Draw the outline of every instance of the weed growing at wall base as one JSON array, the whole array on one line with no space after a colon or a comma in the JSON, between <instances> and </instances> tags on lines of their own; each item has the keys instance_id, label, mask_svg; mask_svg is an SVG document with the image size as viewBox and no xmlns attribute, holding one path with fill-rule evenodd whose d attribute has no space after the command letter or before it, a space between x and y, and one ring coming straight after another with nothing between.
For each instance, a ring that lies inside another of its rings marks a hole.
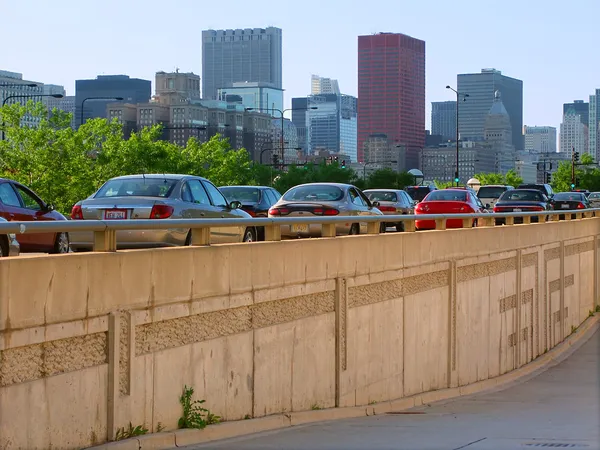
<instances>
[{"instance_id":1,"label":"weed growing at wall base","mask_svg":"<svg viewBox=\"0 0 600 450\"><path fill-rule=\"evenodd\" d=\"M149 431L143 425L139 425L134 428L130 421L128 428L122 427L117 430L115 440L118 441L145 434Z\"/></svg>"},{"instance_id":2,"label":"weed growing at wall base","mask_svg":"<svg viewBox=\"0 0 600 450\"><path fill-rule=\"evenodd\" d=\"M206 400L192 400L194 389L186 385L180 398L180 402L183 409L183 415L178 422L179 429L188 428L202 429L211 424L215 424L220 422L221 417L212 413L207 409L201 406Z\"/></svg>"}]
</instances>

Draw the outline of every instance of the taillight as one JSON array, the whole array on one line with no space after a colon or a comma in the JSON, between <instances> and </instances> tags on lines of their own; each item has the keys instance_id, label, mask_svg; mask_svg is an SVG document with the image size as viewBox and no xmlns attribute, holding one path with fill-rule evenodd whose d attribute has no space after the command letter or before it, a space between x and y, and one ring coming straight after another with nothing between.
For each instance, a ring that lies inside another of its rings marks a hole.
<instances>
[{"instance_id":1,"label":"taillight","mask_svg":"<svg viewBox=\"0 0 600 450\"><path fill-rule=\"evenodd\" d=\"M536 207L532 207L531 210L536 211L544 211L544 208L539 206L534 206Z\"/></svg>"},{"instance_id":2,"label":"taillight","mask_svg":"<svg viewBox=\"0 0 600 450\"><path fill-rule=\"evenodd\" d=\"M268 214L274 216L279 216L288 215L290 212L290 210L286 208L279 208L274 207L274 208L269 209Z\"/></svg>"},{"instance_id":3,"label":"taillight","mask_svg":"<svg viewBox=\"0 0 600 450\"><path fill-rule=\"evenodd\" d=\"M429 211L428 205L425 203L419 203L415 208L415 212L417 213L421 213Z\"/></svg>"},{"instance_id":4,"label":"taillight","mask_svg":"<svg viewBox=\"0 0 600 450\"><path fill-rule=\"evenodd\" d=\"M379 206L378 209L383 212L396 212L396 208L392 206Z\"/></svg>"},{"instance_id":5,"label":"taillight","mask_svg":"<svg viewBox=\"0 0 600 450\"><path fill-rule=\"evenodd\" d=\"M242 209L250 215L250 216L255 217L256 217L256 214L252 208L244 208Z\"/></svg>"},{"instance_id":6,"label":"taillight","mask_svg":"<svg viewBox=\"0 0 600 450\"><path fill-rule=\"evenodd\" d=\"M460 210L461 213L474 213L474 211L469 205L465 205L461 207Z\"/></svg>"},{"instance_id":7,"label":"taillight","mask_svg":"<svg viewBox=\"0 0 600 450\"><path fill-rule=\"evenodd\" d=\"M83 218L82 209L80 205L74 205L71 212L71 219L74 220L83 220Z\"/></svg>"},{"instance_id":8,"label":"taillight","mask_svg":"<svg viewBox=\"0 0 600 450\"><path fill-rule=\"evenodd\" d=\"M339 210L332 208L314 208L311 212L315 215L317 215L334 216L339 214Z\"/></svg>"},{"instance_id":9,"label":"taillight","mask_svg":"<svg viewBox=\"0 0 600 450\"><path fill-rule=\"evenodd\" d=\"M584 204L580 202L577 206L577 209L584 209L586 208L585 204Z\"/></svg>"},{"instance_id":10,"label":"taillight","mask_svg":"<svg viewBox=\"0 0 600 450\"><path fill-rule=\"evenodd\" d=\"M174 210L171 206L160 204L155 204L152 209L150 215L150 219L164 219L168 218L173 214Z\"/></svg>"},{"instance_id":11,"label":"taillight","mask_svg":"<svg viewBox=\"0 0 600 450\"><path fill-rule=\"evenodd\" d=\"M493 209L494 213L497 213L502 211L502 208L498 207L499 206L494 206Z\"/></svg>"}]
</instances>

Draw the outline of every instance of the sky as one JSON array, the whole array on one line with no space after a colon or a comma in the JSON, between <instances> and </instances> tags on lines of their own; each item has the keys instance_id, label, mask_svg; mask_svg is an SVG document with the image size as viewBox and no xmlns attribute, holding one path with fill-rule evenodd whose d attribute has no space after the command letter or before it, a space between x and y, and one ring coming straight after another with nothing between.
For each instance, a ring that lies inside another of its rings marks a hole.
<instances>
[{"instance_id":1,"label":"sky","mask_svg":"<svg viewBox=\"0 0 600 450\"><path fill-rule=\"evenodd\" d=\"M310 75L314 74L337 79L343 94L357 95L357 36L383 32L403 33L426 41L426 89L427 123L429 128L431 101L453 100L455 95L444 87L449 84L455 86L457 73L478 73L483 68L496 68L505 75L524 80L524 124L559 126L562 119L562 104L577 99L588 100L590 94L600 86L600 0L506 0L498 1L476 0L229 0L225 2L210 0L106 0L98 1L64 0L0 0L1 37L0 69L23 73L25 79L51 84L64 85L69 95L74 95L75 80L94 78L99 74L122 74L154 81L154 73L161 70L201 73L201 31L205 29L280 27L283 31L283 83L286 107L290 106L291 98L310 95Z\"/></svg>"}]
</instances>

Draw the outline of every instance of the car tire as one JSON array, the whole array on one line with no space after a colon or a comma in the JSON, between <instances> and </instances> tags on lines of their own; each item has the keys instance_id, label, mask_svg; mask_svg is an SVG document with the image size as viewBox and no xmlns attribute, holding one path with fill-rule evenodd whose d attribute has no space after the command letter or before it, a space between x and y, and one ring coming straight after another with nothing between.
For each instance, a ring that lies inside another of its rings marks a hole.
<instances>
[{"instance_id":1,"label":"car tire","mask_svg":"<svg viewBox=\"0 0 600 450\"><path fill-rule=\"evenodd\" d=\"M397 224L399 225L395 225L397 226L395 227L397 232L404 232L404 224Z\"/></svg>"},{"instance_id":2,"label":"car tire","mask_svg":"<svg viewBox=\"0 0 600 450\"><path fill-rule=\"evenodd\" d=\"M247 228L244 233L243 242L256 242L257 240L256 232L254 228Z\"/></svg>"},{"instance_id":3,"label":"car tire","mask_svg":"<svg viewBox=\"0 0 600 450\"><path fill-rule=\"evenodd\" d=\"M53 254L65 254L70 252L70 245L69 236L67 232L57 233L53 249L50 253Z\"/></svg>"},{"instance_id":4,"label":"car tire","mask_svg":"<svg viewBox=\"0 0 600 450\"><path fill-rule=\"evenodd\" d=\"M387 228L386 223L382 222L381 224L380 222L380 231L379 229L380 234L383 234L387 232Z\"/></svg>"},{"instance_id":5,"label":"car tire","mask_svg":"<svg viewBox=\"0 0 600 450\"><path fill-rule=\"evenodd\" d=\"M360 225L356 223L350 227L349 235L359 235L360 233Z\"/></svg>"},{"instance_id":6,"label":"car tire","mask_svg":"<svg viewBox=\"0 0 600 450\"><path fill-rule=\"evenodd\" d=\"M7 236L0 236L0 258L8 256L9 253L8 248L8 241L6 237Z\"/></svg>"}]
</instances>

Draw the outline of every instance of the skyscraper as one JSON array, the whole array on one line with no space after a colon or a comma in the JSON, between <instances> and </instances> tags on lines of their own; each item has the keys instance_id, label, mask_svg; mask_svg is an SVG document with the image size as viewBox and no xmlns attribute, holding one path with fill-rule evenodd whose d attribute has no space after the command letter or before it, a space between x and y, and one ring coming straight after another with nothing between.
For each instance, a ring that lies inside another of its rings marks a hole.
<instances>
[{"instance_id":1,"label":"skyscraper","mask_svg":"<svg viewBox=\"0 0 600 450\"><path fill-rule=\"evenodd\" d=\"M311 75L311 95L328 94L340 94L338 80L322 77L315 75Z\"/></svg>"},{"instance_id":2,"label":"skyscraper","mask_svg":"<svg viewBox=\"0 0 600 450\"><path fill-rule=\"evenodd\" d=\"M589 122L589 103L585 102L582 100L575 100L571 103L567 103L563 104L563 115L567 113L570 110L574 110L575 114L579 115L583 124L588 128Z\"/></svg>"},{"instance_id":3,"label":"skyscraper","mask_svg":"<svg viewBox=\"0 0 600 450\"><path fill-rule=\"evenodd\" d=\"M532 153L555 153L557 150L556 138L557 138L556 128L549 126L525 126L525 150Z\"/></svg>"},{"instance_id":4,"label":"skyscraper","mask_svg":"<svg viewBox=\"0 0 600 450\"><path fill-rule=\"evenodd\" d=\"M370 135L385 135L388 142L406 148L406 165L411 167L400 167L407 169L418 166L419 153L424 144L425 132L425 42L403 34L389 33L381 33L373 35L358 36L358 161L364 161L364 144Z\"/></svg>"},{"instance_id":5,"label":"skyscraper","mask_svg":"<svg viewBox=\"0 0 600 450\"><path fill-rule=\"evenodd\" d=\"M588 130L589 134L588 147L588 151L596 161L597 161L600 156L600 89L596 89L594 94L590 95L589 102L589 126Z\"/></svg>"},{"instance_id":6,"label":"skyscraper","mask_svg":"<svg viewBox=\"0 0 600 450\"><path fill-rule=\"evenodd\" d=\"M456 101L445 101L443 102L432 102L431 123L431 134L434 135L442 136L444 140L456 140Z\"/></svg>"},{"instance_id":7,"label":"skyscraper","mask_svg":"<svg viewBox=\"0 0 600 450\"><path fill-rule=\"evenodd\" d=\"M217 100L218 89L231 87L236 82L251 82L268 83L278 89L282 89L282 30L274 27L263 28L227 30L206 30L202 32L202 98Z\"/></svg>"},{"instance_id":8,"label":"skyscraper","mask_svg":"<svg viewBox=\"0 0 600 450\"><path fill-rule=\"evenodd\" d=\"M572 155L573 150L582 154L588 152L588 128L583 122L581 115L573 108L568 108L563 116L563 120L560 126L560 152L566 154L570 158Z\"/></svg>"},{"instance_id":9,"label":"skyscraper","mask_svg":"<svg viewBox=\"0 0 600 450\"><path fill-rule=\"evenodd\" d=\"M459 93L470 95L467 99L459 105L459 131L461 140L482 140L485 136L485 123L488 113L493 105L496 91L501 93L503 103L509 116L512 130L512 143L516 150L524 150L524 141L522 133L523 125L523 84L521 80L502 75L501 71L494 69L482 69L481 73L469 74L459 74L457 78L457 88Z\"/></svg>"}]
</instances>

